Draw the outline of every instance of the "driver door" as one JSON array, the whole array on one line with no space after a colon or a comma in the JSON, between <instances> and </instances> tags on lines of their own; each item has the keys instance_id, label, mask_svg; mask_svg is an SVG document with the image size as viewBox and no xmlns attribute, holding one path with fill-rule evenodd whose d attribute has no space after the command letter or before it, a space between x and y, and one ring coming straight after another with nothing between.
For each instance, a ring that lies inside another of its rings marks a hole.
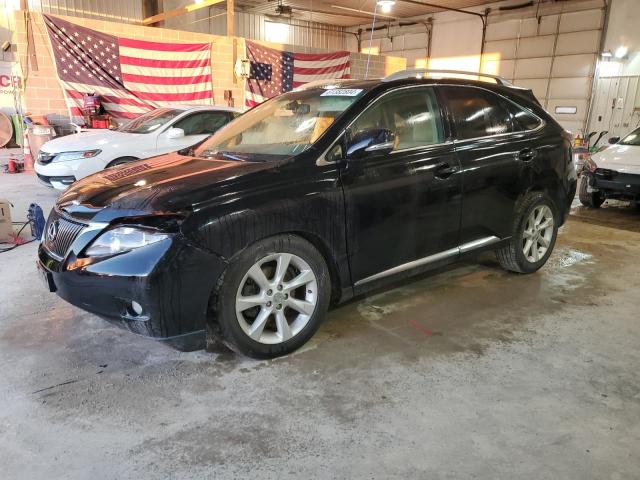
<instances>
[{"instance_id":1,"label":"driver door","mask_svg":"<svg viewBox=\"0 0 640 480\"><path fill-rule=\"evenodd\" d=\"M156 145L157 155L176 151L193 145L203 140L214 133L220 128L225 125L232 119L232 112L220 111L200 111L188 115L176 121L162 132L158 135ZM170 138L169 133L172 128L178 128L184 131L184 136L177 138Z\"/></svg>"},{"instance_id":2,"label":"driver door","mask_svg":"<svg viewBox=\"0 0 640 480\"><path fill-rule=\"evenodd\" d=\"M394 147L390 153L366 152L363 158L345 160L341 173L346 205L348 242L352 280L357 287L412 267L457 257L461 208L461 177L458 161L451 143L447 142L437 95L433 87L419 86L400 88L383 95L361 114L347 130L346 141L367 129L382 128L389 130L395 135Z\"/></svg>"}]
</instances>

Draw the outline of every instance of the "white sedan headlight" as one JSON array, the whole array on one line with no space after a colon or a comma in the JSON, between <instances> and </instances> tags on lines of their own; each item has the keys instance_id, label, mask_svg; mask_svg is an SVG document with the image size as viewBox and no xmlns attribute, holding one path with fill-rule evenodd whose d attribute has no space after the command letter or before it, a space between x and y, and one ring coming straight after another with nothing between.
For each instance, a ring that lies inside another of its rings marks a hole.
<instances>
[{"instance_id":1,"label":"white sedan headlight","mask_svg":"<svg viewBox=\"0 0 640 480\"><path fill-rule=\"evenodd\" d=\"M79 160L89 158L93 158L101 153L101 149L95 149L97 150L79 151L63 152L58 154L54 157L53 162L62 162L66 161Z\"/></svg>"},{"instance_id":2,"label":"white sedan headlight","mask_svg":"<svg viewBox=\"0 0 640 480\"><path fill-rule=\"evenodd\" d=\"M136 227L117 227L103 233L92 242L85 252L85 256L101 256L114 255L152 244L170 237L168 234L162 233L156 230Z\"/></svg>"}]
</instances>

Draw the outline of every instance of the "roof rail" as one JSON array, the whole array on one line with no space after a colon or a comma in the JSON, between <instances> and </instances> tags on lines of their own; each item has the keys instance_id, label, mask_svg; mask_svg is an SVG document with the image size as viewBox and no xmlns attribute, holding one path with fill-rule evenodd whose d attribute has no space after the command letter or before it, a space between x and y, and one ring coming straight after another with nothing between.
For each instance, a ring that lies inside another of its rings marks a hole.
<instances>
[{"instance_id":1,"label":"roof rail","mask_svg":"<svg viewBox=\"0 0 640 480\"><path fill-rule=\"evenodd\" d=\"M423 78L431 76L441 76L445 77L449 75L453 77L460 75L491 79L496 83L500 85L512 86L512 83L502 77L495 75L477 72L450 70L438 70L417 68L415 69L407 69L403 71L396 72L384 78L383 81L390 81L415 77L418 78Z\"/></svg>"}]
</instances>

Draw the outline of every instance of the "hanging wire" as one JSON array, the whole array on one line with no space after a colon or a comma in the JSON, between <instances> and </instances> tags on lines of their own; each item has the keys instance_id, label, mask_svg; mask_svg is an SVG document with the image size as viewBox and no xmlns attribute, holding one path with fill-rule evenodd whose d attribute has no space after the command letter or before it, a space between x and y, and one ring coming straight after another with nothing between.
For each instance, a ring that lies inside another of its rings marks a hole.
<instances>
[{"instance_id":1,"label":"hanging wire","mask_svg":"<svg viewBox=\"0 0 640 480\"><path fill-rule=\"evenodd\" d=\"M377 10L377 1L375 4L373 17L372 24L370 39L369 44L367 60L365 73L365 77L363 78L367 79L368 77L369 66L371 54L372 46L372 42L373 34L375 29L375 25Z\"/></svg>"}]
</instances>

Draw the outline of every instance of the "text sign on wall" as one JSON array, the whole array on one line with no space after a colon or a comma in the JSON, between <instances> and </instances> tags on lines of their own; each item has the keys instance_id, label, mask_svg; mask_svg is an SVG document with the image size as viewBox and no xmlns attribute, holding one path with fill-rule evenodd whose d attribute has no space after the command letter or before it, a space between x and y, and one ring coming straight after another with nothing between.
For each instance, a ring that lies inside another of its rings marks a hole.
<instances>
[{"instance_id":1,"label":"text sign on wall","mask_svg":"<svg viewBox=\"0 0 640 480\"><path fill-rule=\"evenodd\" d=\"M0 111L6 114L11 114L16 113L16 97L20 95L21 78L17 73L17 68L15 64L11 62L0 62Z\"/></svg>"}]
</instances>

